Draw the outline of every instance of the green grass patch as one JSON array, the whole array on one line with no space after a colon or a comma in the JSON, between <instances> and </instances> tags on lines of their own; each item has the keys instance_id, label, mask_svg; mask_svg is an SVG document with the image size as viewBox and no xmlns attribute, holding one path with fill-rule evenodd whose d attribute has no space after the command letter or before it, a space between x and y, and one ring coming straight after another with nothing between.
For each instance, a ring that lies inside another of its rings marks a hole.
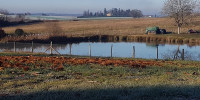
<instances>
[{"instance_id":1,"label":"green grass patch","mask_svg":"<svg viewBox=\"0 0 200 100\"><path fill-rule=\"evenodd\" d=\"M9 68L0 72L0 99L3 100L11 99L12 100L24 99L51 100L59 99L64 100L70 100L75 99L80 100L84 99L91 100L100 100L104 99L109 100L120 100L124 99L126 100L139 99L137 100L146 99L200 99L200 94L199 96L200 88L199 90L200 82L200 71L198 66L194 65L200 62L179 61L174 61L175 64L171 65L167 65L167 64L163 67L159 67L155 66L149 67L143 69L139 68L133 68L121 66L117 67L111 66L102 66L94 64L80 65L72 65L64 64L64 71L46 70L40 70L32 69L26 72L22 70L18 69ZM194 64L193 66L185 65L189 63ZM179 66L182 65L182 67Z\"/></svg>"}]
</instances>

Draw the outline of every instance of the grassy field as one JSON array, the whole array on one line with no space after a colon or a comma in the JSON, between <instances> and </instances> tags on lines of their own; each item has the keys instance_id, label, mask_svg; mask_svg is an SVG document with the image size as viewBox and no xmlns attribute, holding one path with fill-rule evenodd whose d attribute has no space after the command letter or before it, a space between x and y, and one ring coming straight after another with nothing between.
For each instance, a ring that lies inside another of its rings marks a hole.
<instances>
[{"instance_id":1,"label":"grassy field","mask_svg":"<svg viewBox=\"0 0 200 100\"><path fill-rule=\"evenodd\" d=\"M7 34L13 34L17 28L20 28L24 30L29 35L15 36L8 36L4 38L0 39L1 43L17 41L20 42L31 42L29 41L48 43L51 41L56 42L62 41L73 42L76 38L76 42L80 42L85 39L90 39L94 40L94 38L91 38L92 36L97 37L96 41L101 39L98 38L103 35L105 35L108 37L117 38L111 36L115 36L122 37L118 40L123 42L123 35L124 36L129 38L125 38L127 42L128 41L131 42L135 41L136 42L140 41L145 42L157 42L182 44L199 45L200 43L200 35L198 34L189 34L187 33L189 29L198 30L200 30L200 25L199 27L200 19L200 18L197 18L190 22L189 24L182 27L182 32L179 36L177 33L177 27L173 20L174 19L166 18L135 18L131 18L129 19L113 19L95 20L91 20L69 21L53 21L49 22L49 21L35 24L27 25L22 25L10 27L5 27L3 28ZM166 29L169 33L173 33L171 34L159 35L145 35L145 30L147 27L151 27L153 26L158 26L162 29ZM90 40L86 40L84 41L88 41Z\"/></svg>"},{"instance_id":2,"label":"grassy field","mask_svg":"<svg viewBox=\"0 0 200 100\"><path fill-rule=\"evenodd\" d=\"M53 63L61 61L60 59L70 59L63 57L50 57L45 55L35 56L2 56L7 54L1 54L0 89L0 100L17 100L21 99L40 100L100 100L139 100L170 99L170 100L177 99L186 100L191 99L196 100L200 99L200 94L199 96L200 88L200 69L199 71L200 62L188 61L158 61L152 60L130 59L111 59L105 58L106 61L110 60L125 61L129 61L133 62L146 64L146 67L131 67L127 65L118 65L110 64L106 65L98 64L93 62L87 63L69 63L70 61L63 63L62 61L62 70L55 70L55 67L51 67ZM9 62L9 64L13 64L13 66L5 67L5 62ZM20 62L23 67L13 67ZM69 58L71 59L75 59L75 61L82 62L77 58ZM55 61L51 63L46 61ZM88 58L79 58L82 59L90 59ZM12 60L4 60L7 58ZM24 59L28 57L30 59ZM152 62L153 64L147 64ZM41 58L43 57L47 59Z\"/></svg>"},{"instance_id":3,"label":"grassy field","mask_svg":"<svg viewBox=\"0 0 200 100\"><path fill-rule=\"evenodd\" d=\"M9 27L4 28L4 29L6 32L7 33L14 33L14 32L16 28L20 28L24 29L25 32L32 33L50 33L54 32L54 33L58 32L59 34L72 35L97 35L101 34L102 35L131 35L138 34L140 35L145 33L145 30L147 27L158 26L163 29L163 28L170 32L177 33L177 27L173 20L174 19L166 18L141 18L137 19L131 18L133 19L119 19L99 20L90 20L70 21L50 22L39 23L37 24L27 25L23 25L19 26ZM196 19L186 26L183 27L182 30L183 33L186 33L189 29L200 30L199 21L200 23L200 18L196 18Z\"/></svg>"}]
</instances>

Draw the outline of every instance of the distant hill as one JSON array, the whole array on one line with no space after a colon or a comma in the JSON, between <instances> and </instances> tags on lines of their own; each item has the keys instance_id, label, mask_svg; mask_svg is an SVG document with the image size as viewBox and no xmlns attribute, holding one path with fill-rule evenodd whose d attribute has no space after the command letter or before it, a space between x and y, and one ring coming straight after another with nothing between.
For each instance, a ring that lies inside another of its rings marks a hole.
<instances>
[{"instance_id":1,"label":"distant hill","mask_svg":"<svg viewBox=\"0 0 200 100\"><path fill-rule=\"evenodd\" d=\"M74 17L82 16L82 14L64 14L50 13L31 13L31 15L35 15L38 16L36 15L41 16L41 15L48 16L76 16Z\"/></svg>"}]
</instances>

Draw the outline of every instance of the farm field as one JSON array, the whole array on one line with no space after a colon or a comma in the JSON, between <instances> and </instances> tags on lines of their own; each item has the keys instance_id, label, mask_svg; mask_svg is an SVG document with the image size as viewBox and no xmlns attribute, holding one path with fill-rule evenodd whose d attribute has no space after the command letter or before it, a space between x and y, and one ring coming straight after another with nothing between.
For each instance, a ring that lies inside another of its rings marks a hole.
<instances>
[{"instance_id":1,"label":"farm field","mask_svg":"<svg viewBox=\"0 0 200 100\"><path fill-rule=\"evenodd\" d=\"M144 99L182 99L180 100L195 99L193 100L200 99L199 91L200 92L199 86L200 80L200 69L199 71L200 62L190 61L168 61L160 60L158 61L154 60L132 59L122 58L124 59L116 58L94 58L80 57L50 56L41 54L32 56L28 54L1 54L0 61L0 100L16 100L20 99L41 100L57 99L66 100L70 100L74 99L81 100L100 100L104 99L109 100L120 100L124 99L128 100L137 99L139 100Z\"/></svg>"},{"instance_id":2,"label":"farm field","mask_svg":"<svg viewBox=\"0 0 200 100\"><path fill-rule=\"evenodd\" d=\"M121 19L110 19L94 20L90 20L68 21L50 21L42 22L34 24L26 25L21 25L10 27L4 27L3 30L8 34L14 34L16 29L21 28L19 29L23 29L26 34L27 35L17 36L8 36L0 40L1 43L17 41L18 42L28 42L32 41L36 42L49 43L50 41L57 42L61 41L68 42L72 41L79 42L84 42L80 40L84 40L87 41L94 40L94 37L95 41L100 40L101 36L105 36L107 38L111 37L112 38L120 37L119 41L123 41L123 36L127 37L125 41L131 42L136 41L149 42L158 42L186 44L190 43L191 44L199 45L200 43L200 35L198 34L189 34L187 33L189 29L198 30L196 31L200 30L199 21L200 23L200 19L199 17L191 21L191 23L181 28L182 32L182 33L178 35L177 32L177 26L174 24L173 19L167 18L141 18L135 19L137 18ZM172 33L170 34L158 35L146 35L144 34L147 27L151 27L153 26L158 26L162 29L166 29L168 33Z\"/></svg>"},{"instance_id":3,"label":"farm field","mask_svg":"<svg viewBox=\"0 0 200 100\"><path fill-rule=\"evenodd\" d=\"M60 34L65 35L77 35L75 36L84 35L133 35L137 34L138 35L142 35L144 34L147 27L158 26L163 29L166 29L168 32L177 33L177 27L173 20L174 19L166 18L132 18L128 19L115 19L95 20L90 20L70 21L62 21L44 22L36 24L27 25L23 25L3 28L4 29L6 33L14 33L16 28L20 28L24 30L25 32L30 33L34 33L38 34L43 33L54 33L54 35ZM199 21L200 23L200 18L195 18L191 23L186 26L182 27L182 32L186 34L189 29L197 30L200 30Z\"/></svg>"}]
</instances>

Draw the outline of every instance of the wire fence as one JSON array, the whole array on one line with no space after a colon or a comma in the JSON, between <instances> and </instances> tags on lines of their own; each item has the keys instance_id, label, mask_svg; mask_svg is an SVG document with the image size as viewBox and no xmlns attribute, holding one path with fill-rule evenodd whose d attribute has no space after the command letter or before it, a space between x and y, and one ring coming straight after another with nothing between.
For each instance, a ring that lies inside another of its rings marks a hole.
<instances>
[{"instance_id":1,"label":"wire fence","mask_svg":"<svg viewBox=\"0 0 200 100\"><path fill-rule=\"evenodd\" d=\"M15 52L19 52L23 51L33 53L37 53L39 52L34 50L38 48L35 47L38 47L39 49L41 44L32 42L33 43L26 43L10 42L12 43L3 44L5 45L1 44L0 47L3 46L7 48L4 48L4 51L11 50L9 51ZM53 42L50 42L50 44L43 44L44 47L39 51L42 53L47 53L51 55L54 54L63 55L67 55L72 56L72 44L69 44L69 53L63 54L62 54L58 51L56 50L60 48L53 47ZM180 59L185 60L185 51L184 49L180 50L179 51L179 47L178 49L174 55L173 59ZM136 47L134 46L132 46L132 58L136 58ZM159 57L159 47L160 46L156 45L156 52L158 52L154 55L156 55L156 58L153 58L158 60L158 59L162 57ZM92 46L89 44L88 48L89 52L87 56L91 57L93 56L92 53ZM107 56L112 58L113 56L113 45L111 45L110 48L110 56ZM67 47L63 45L63 46L61 45L61 48L65 48ZM3 50L0 51L3 52ZM107 50L109 50L108 48ZM24 48L25 47L27 48Z\"/></svg>"}]
</instances>

